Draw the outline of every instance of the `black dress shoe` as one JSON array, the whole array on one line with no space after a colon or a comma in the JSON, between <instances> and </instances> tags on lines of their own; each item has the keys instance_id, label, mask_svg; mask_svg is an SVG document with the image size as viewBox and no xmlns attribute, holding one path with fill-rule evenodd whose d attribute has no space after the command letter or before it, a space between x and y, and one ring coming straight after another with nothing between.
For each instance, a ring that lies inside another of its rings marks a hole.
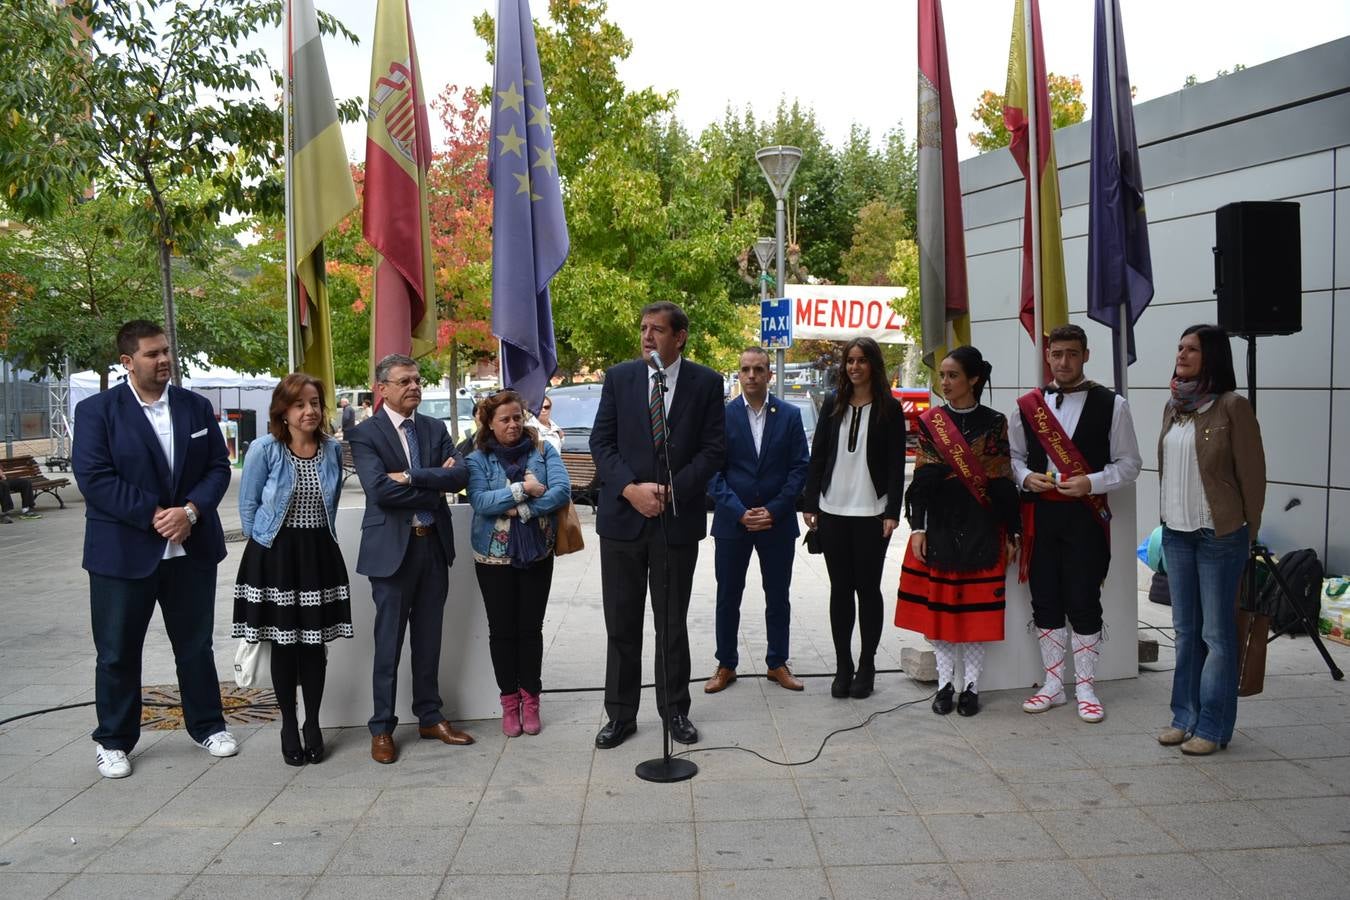
<instances>
[{"instance_id":1,"label":"black dress shoe","mask_svg":"<svg viewBox=\"0 0 1350 900\"><path fill-rule=\"evenodd\" d=\"M953 708L954 686L949 682L940 689L932 703L932 710L939 715L949 715Z\"/></svg>"},{"instance_id":2,"label":"black dress shoe","mask_svg":"<svg viewBox=\"0 0 1350 900\"><path fill-rule=\"evenodd\" d=\"M699 739L699 733L688 717L682 714L675 714L670 717L669 724L669 729L672 739L682 744L689 745L697 743Z\"/></svg>"},{"instance_id":3,"label":"black dress shoe","mask_svg":"<svg viewBox=\"0 0 1350 900\"><path fill-rule=\"evenodd\" d=\"M831 689L831 697L839 699L844 699L850 696L851 685L854 673L851 667L848 669L838 669L832 682Z\"/></svg>"},{"instance_id":4,"label":"black dress shoe","mask_svg":"<svg viewBox=\"0 0 1350 900\"><path fill-rule=\"evenodd\" d=\"M966 689L960 694L957 704L957 711L959 715L968 717L976 715L979 711L980 707L978 697L978 693L973 689L973 685L967 685Z\"/></svg>"},{"instance_id":5,"label":"black dress shoe","mask_svg":"<svg viewBox=\"0 0 1350 900\"><path fill-rule=\"evenodd\" d=\"M599 749L610 749L620 746L627 738L635 733L637 729L635 721L610 720L600 729L595 739L595 746Z\"/></svg>"},{"instance_id":6,"label":"black dress shoe","mask_svg":"<svg viewBox=\"0 0 1350 900\"><path fill-rule=\"evenodd\" d=\"M860 667L853 678L849 691L850 696L855 699L865 699L873 692L875 673L874 666L869 666Z\"/></svg>"}]
</instances>

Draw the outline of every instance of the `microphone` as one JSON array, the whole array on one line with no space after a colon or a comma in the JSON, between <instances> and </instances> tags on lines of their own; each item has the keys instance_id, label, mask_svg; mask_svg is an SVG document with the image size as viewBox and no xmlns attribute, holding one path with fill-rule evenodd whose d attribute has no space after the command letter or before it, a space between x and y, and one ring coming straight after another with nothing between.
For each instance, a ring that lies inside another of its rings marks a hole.
<instances>
[{"instance_id":1,"label":"microphone","mask_svg":"<svg viewBox=\"0 0 1350 900\"><path fill-rule=\"evenodd\" d=\"M654 350L648 355L656 370L663 373L665 372L665 367L659 355L658 351Z\"/></svg>"}]
</instances>

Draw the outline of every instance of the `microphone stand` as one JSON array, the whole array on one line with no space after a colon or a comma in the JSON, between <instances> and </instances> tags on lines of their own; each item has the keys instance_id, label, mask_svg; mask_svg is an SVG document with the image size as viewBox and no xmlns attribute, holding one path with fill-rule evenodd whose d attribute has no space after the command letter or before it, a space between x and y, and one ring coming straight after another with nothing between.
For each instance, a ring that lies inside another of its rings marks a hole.
<instances>
[{"instance_id":1,"label":"microphone stand","mask_svg":"<svg viewBox=\"0 0 1350 900\"><path fill-rule=\"evenodd\" d=\"M670 732L669 719L674 713L669 692L669 648L672 599L670 593L670 549L667 526L667 515L677 517L678 513L673 486L673 473L669 451L669 429L664 410L664 398L668 391L665 370L657 358L655 377L662 396L661 423L662 440L660 448L654 448L654 462L670 506L659 515L663 549L661 588L664 600L663 629L656 651L660 654L662 678L654 679L658 698L665 696L665 713L662 717L662 756L639 762L635 768L635 774L641 780L657 783L671 783L690 779L699 772L697 765L687 758L677 758L672 755L673 743Z\"/></svg>"}]
</instances>

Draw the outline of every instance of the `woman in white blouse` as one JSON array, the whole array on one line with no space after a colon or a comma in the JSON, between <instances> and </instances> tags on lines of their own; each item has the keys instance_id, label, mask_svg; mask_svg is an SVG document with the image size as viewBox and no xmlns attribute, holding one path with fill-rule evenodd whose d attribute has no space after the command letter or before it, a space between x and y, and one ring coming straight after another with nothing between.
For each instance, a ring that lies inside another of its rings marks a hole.
<instances>
[{"instance_id":1,"label":"woman in white blouse","mask_svg":"<svg viewBox=\"0 0 1350 900\"><path fill-rule=\"evenodd\" d=\"M879 345L872 338L858 337L845 344L837 391L825 400L814 437L802 507L804 520L810 530L817 530L831 584L830 615L837 668L831 691L835 698L865 698L873 691L875 673L874 658L882 634L883 600L880 585L884 560L891 535L898 523L903 496L905 453L905 420L900 404L891 394ZM856 666L851 651L855 614L854 595L862 645Z\"/></svg>"},{"instance_id":2,"label":"woman in white blouse","mask_svg":"<svg viewBox=\"0 0 1350 900\"><path fill-rule=\"evenodd\" d=\"M1207 755L1228 745L1236 722L1238 675L1236 601L1239 581L1259 530L1265 495L1265 460L1258 421L1248 399L1238 394L1227 332L1215 325L1195 325L1186 329L1179 340L1169 403L1165 406L1158 448L1164 557L1166 561L1176 638L1176 664L1171 701L1172 723L1158 735L1159 742L1190 755Z\"/></svg>"}]
</instances>

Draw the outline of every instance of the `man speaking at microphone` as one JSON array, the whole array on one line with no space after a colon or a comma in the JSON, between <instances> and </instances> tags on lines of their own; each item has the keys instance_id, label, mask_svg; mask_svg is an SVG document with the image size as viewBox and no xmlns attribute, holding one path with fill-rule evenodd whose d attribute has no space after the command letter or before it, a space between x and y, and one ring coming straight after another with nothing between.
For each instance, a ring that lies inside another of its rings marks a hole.
<instances>
[{"instance_id":1,"label":"man speaking at microphone","mask_svg":"<svg viewBox=\"0 0 1350 900\"><path fill-rule=\"evenodd\" d=\"M600 548L603 605L608 639L605 696L607 720L594 741L599 749L616 748L635 732L640 697L642 644L647 590L651 593L656 637L655 681L658 711L669 726L673 739L687 745L698 741L698 731L688 718L690 659L686 621L699 542L707 535L706 490L710 477L723 466L725 451L722 379L715 371L683 358L690 319L677 304L662 301L643 307L640 322L642 357L608 369L589 443L601 483L596 519Z\"/></svg>"}]
</instances>

